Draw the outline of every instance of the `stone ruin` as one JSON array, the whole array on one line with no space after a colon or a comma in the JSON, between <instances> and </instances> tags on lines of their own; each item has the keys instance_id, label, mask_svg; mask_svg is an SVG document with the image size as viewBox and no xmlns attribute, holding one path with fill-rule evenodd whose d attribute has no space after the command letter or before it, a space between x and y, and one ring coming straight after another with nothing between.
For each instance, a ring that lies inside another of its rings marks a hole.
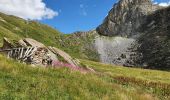
<instances>
[{"instance_id":1,"label":"stone ruin","mask_svg":"<svg viewBox=\"0 0 170 100\"><path fill-rule=\"evenodd\" d=\"M62 57L65 61L66 62L73 66L79 66L79 61L72 58L70 55L59 49L54 47L47 47L43 44L35 40L30 38L26 38L16 42L17 43L12 43L6 38L4 38L3 41L4 44L3 45L0 49L0 52L5 54L9 57L7 58L12 58L24 63L33 65L48 66L53 66L53 62L59 61L58 57Z\"/></svg>"}]
</instances>

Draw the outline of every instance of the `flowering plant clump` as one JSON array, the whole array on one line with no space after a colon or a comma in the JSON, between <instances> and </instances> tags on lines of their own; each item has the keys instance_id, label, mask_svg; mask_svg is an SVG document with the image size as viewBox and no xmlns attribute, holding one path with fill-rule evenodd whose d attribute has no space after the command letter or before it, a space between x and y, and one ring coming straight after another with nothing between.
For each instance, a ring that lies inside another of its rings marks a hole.
<instances>
[{"instance_id":1,"label":"flowering plant clump","mask_svg":"<svg viewBox=\"0 0 170 100\"><path fill-rule=\"evenodd\" d=\"M84 71L86 70L80 67L81 66L76 66L68 63L64 63L59 61L53 61L52 64L54 67L67 67L73 70Z\"/></svg>"}]
</instances>

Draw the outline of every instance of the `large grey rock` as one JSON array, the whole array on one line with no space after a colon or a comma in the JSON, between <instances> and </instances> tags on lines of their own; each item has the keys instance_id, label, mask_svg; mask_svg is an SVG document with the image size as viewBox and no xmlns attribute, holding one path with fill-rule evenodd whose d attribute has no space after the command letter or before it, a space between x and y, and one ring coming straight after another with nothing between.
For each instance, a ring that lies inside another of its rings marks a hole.
<instances>
[{"instance_id":1,"label":"large grey rock","mask_svg":"<svg viewBox=\"0 0 170 100\"><path fill-rule=\"evenodd\" d=\"M27 45L22 39L18 41L18 44L22 47L27 47Z\"/></svg>"},{"instance_id":2,"label":"large grey rock","mask_svg":"<svg viewBox=\"0 0 170 100\"><path fill-rule=\"evenodd\" d=\"M38 47L45 47L45 45L33 39L29 38L26 38L22 40L26 43L27 46Z\"/></svg>"},{"instance_id":3,"label":"large grey rock","mask_svg":"<svg viewBox=\"0 0 170 100\"><path fill-rule=\"evenodd\" d=\"M67 60L67 63L71 64L73 66L79 66L79 65L78 61L77 61L70 56L70 55L63 51L55 47L48 47L49 50L53 52L53 53L62 57L62 59L63 57L66 62Z\"/></svg>"},{"instance_id":4,"label":"large grey rock","mask_svg":"<svg viewBox=\"0 0 170 100\"><path fill-rule=\"evenodd\" d=\"M151 0L121 0L116 4L115 4L104 21L97 29L98 33L102 35L110 36L114 36L117 35L127 37L136 35L140 34L137 31L137 30L140 26L142 24L146 21L146 16L150 14L156 10L162 8L160 7L152 4Z\"/></svg>"}]
</instances>

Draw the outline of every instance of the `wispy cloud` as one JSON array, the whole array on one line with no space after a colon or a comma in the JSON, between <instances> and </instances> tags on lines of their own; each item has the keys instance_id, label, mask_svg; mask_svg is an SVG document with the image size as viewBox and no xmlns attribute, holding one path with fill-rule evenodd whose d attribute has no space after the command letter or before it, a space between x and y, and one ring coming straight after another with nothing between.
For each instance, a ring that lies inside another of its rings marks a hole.
<instances>
[{"instance_id":1,"label":"wispy cloud","mask_svg":"<svg viewBox=\"0 0 170 100\"><path fill-rule=\"evenodd\" d=\"M2 12L10 15L14 15L25 19L38 20L47 19L51 19L56 16L58 16L58 12L54 11L51 9L46 7L46 4L42 1L44 0L0 0L0 12Z\"/></svg>"},{"instance_id":2,"label":"wispy cloud","mask_svg":"<svg viewBox=\"0 0 170 100\"><path fill-rule=\"evenodd\" d=\"M84 9L82 8L84 8L84 4L80 4L80 8Z\"/></svg>"},{"instance_id":3,"label":"wispy cloud","mask_svg":"<svg viewBox=\"0 0 170 100\"><path fill-rule=\"evenodd\" d=\"M87 15L86 7L88 7L83 4L81 4L79 5L81 10L81 14L84 16L88 16Z\"/></svg>"}]
</instances>

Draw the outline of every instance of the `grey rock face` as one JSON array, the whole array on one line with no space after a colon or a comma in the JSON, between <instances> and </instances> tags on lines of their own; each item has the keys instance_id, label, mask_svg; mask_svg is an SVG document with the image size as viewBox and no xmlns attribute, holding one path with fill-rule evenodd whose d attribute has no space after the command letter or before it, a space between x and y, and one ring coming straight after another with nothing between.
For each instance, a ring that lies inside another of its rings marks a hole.
<instances>
[{"instance_id":1,"label":"grey rock face","mask_svg":"<svg viewBox=\"0 0 170 100\"><path fill-rule=\"evenodd\" d=\"M152 14L151 13L148 17L147 15L147 21L141 26L140 31L142 33L143 33L138 40L138 42L140 45L140 47L138 47L137 52L142 53L143 55L141 59L139 59L143 65L143 63L147 64L147 68L165 69L170 69L170 7L164 9L158 10Z\"/></svg>"},{"instance_id":2,"label":"grey rock face","mask_svg":"<svg viewBox=\"0 0 170 100\"><path fill-rule=\"evenodd\" d=\"M160 8L162 7L157 6L152 4L151 0L120 0L119 3L115 4L104 21L97 29L98 33L102 35L110 36L114 36L117 35L127 37L132 36L138 34L137 30L140 26L140 25L144 23L146 19L146 15L147 15Z\"/></svg>"},{"instance_id":3,"label":"grey rock face","mask_svg":"<svg viewBox=\"0 0 170 100\"><path fill-rule=\"evenodd\" d=\"M97 28L97 32L101 35L108 36L113 38L116 37L126 37L126 40L120 39L119 38L119 43L117 43L117 39L111 39L101 38L101 37L96 39L96 47L100 55L100 58L102 62L107 63L128 66L140 66L146 68L166 69L170 69L170 21L169 23L170 15L170 7L167 8L161 7L157 5L152 4L151 0L121 0L116 4L115 4L102 24Z\"/></svg>"},{"instance_id":4,"label":"grey rock face","mask_svg":"<svg viewBox=\"0 0 170 100\"><path fill-rule=\"evenodd\" d=\"M98 36L97 38L96 36L95 43L95 47L100 56L100 61L104 63L111 64L120 65L124 66L122 65L127 65L126 63L128 59L130 59L131 52L128 52L128 48L132 46L131 45L136 41L133 39L131 39L119 37L112 37Z\"/></svg>"}]
</instances>

